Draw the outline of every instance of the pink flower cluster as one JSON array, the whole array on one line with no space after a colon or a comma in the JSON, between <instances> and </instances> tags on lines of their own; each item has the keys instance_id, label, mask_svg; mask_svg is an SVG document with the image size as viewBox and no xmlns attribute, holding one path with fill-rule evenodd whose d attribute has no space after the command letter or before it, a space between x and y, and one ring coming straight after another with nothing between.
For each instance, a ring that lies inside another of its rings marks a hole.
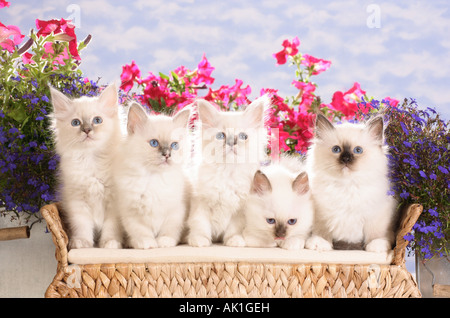
<instances>
[{"instance_id":1,"label":"pink flower cluster","mask_svg":"<svg viewBox=\"0 0 450 318\"><path fill-rule=\"evenodd\" d=\"M38 31L36 35L38 38L52 35L53 39L44 43L45 54L40 58L52 60L53 64L65 65L65 60L72 58L78 61L81 60L78 50L77 38L74 31L75 27L71 22L63 19L59 20L51 20L47 21L36 19L36 26ZM13 53L17 46L22 42L25 35L22 35L20 29L16 26L6 26L0 22L0 46L4 49L11 53ZM22 54L22 62L25 64L34 64L37 62L33 58L33 54L27 51L32 44L32 40L31 39L19 50L19 54ZM69 43L69 53L66 47L63 48L62 52L55 53L55 41L65 41ZM9 6L10 3L0 2L0 8Z\"/></svg>"},{"instance_id":2,"label":"pink flower cluster","mask_svg":"<svg viewBox=\"0 0 450 318\"><path fill-rule=\"evenodd\" d=\"M298 49L297 48L300 44L298 37L295 37L291 43L287 39L282 42L283 49L273 55L277 60L277 63L280 65L285 64L287 61L288 56L294 56L298 53Z\"/></svg>"},{"instance_id":3,"label":"pink flower cluster","mask_svg":"<svg viewBox=\"0 0 450 318\"><path fill-rule=\"evenodd\" d=\"M267 124L269 131L277 133L279 150L283 152L299 152L306 153L313 135L313 129L316 113L321 112L331 119L352 119L360 113L366 114L372 107L370 103L360 103L367 100L365 93L357 82L346 92L337 91L333 94L332 101L327 104L322 103L316 95L317 86L310 78L325 71L331 66L331 62L306 54L301 54L298 49L300 41L296 36L291 42L287 39L282 42L283 49L273 55L276 59L279 66L285 64L290 60L292 64L297 66L296 77L291 84L299 90L296 96L284 99L278 95L278 90L268 88L260 90L260 95L267 94L271 97L272 104ZM199 97L198 91L202 89L209 89L203 98L216 104L219 108L226 110L250 103L248 96L252 93L249 85L245 86L242 80L236 79L234 85L222 85L217 90L211 87L215 80L211 75L214 69L204 55L194 71L182 66L176 69L168 76L160 73L156 75L150 72L147 77L141 79L141 72L133 60L131 64L123 66L121 77L122 83L121 88L128 94L136 82L142 90L140 94L133 93L136 98L155 112L161 112L167 107L172 110L176 108L181 108L193 102L195 98ZM394 105L399 101L387 98Z\"/></svg>"},{"instance_id":4,"label":"pink flower cluster","mask_svg":"<svg viewBox=\"0 0 450 318\"><path fill-rule=\"evenodd\" d=\"M331 62L306 54L299 53L298 47L301 43L296 36L291 42L287 39L282 42L283 50L273 55L275 56L278 65L286 64L289 58L297 68L297 79L293 80L292 85L299 90L298 94L293 99L291 105L277 95L275 90L271 90L273 94L272 102L274 108L269 122L270 128L279 128L279 145L281 150L286 151L294 151L306 153L313 135L313 129L315 118L315 113L319 111L325 114L331 119L335 118L347 120L359 116L359 113L367 114L372 107L370 103L361 103L363 99L367 101L366 92L362 90L359 83L355 82L352 88L344 92L340 91L336 91L333 95L331 102L327 104L321 103L315 94L317 85L310 81L311 76L317 75L325 71L331 66ZM399 102L388 97L384 100L389 100L391 106L396 106ZM312 105L316 100L316 106Z\"/></svg>"},{"instance_id":5,"label":"pink flower cluster","mask_svg":"<svg viewBox=\"0 0 450 318\"><path fill-rule=\"evenodd\" d=\"M279 150L283 152L300 152L305 153L310 145L310 141L313 136L313 128L316 114L319 110L330 118L351 119L357 116L359 112L366 113L371 109L371 103L359 103L365 99L366 92L362 90L359 83L354 83L353 87L344 92L336 91L333 95L332 101L327 104L322 103L316 95L317 86L310 78L325 71L331 66L331 62L306 54L301 54L298 49L300 41L296 36L291 42L287 39L282 42L283 49L273 55L276 59L279 66L285 64L290 60L297 68L297 78L292 81L292 85L298 89L298 94L294 97L284 99L278 95L278 90L266 88L260 91L260 95L267 94L271 97L272 104L267 124L269 131L277 133ZM134 97L154 111L159 112L163 111L168 107L172 111L175 107L179 109L193 102L195 98L199 97L198 91L202 89L209 89L203 98L216 104L220 109L227 110L251 103L248 97L251 93L250 85L245 86L242 80L236 79L234 85L222 85L217 90L211 87L215 80L211 75L214 69L204 54L202 59L195 70L190 70L183 66L176 68L169 76L159 73L158 76L150 72L146 78L141 78L141 71L133 60L131 64L123 66L121 77L122 82L121 87L128 94L136 82L142 90L141 94L134 93ZM388 98L392 105L399 102Z\"/></svg>"},{"instance_id":6,"label":"pink flower cluster","mask_svg":"<svg viewBox=\"0 0 450 318\"><path fill-rule=\"evenodd\" d=\"M315 120L315 116L313 113L309 113L306 109L302 110L296 110L288 105L277 93L278 91L274 89L261 89L261 95L268 94L271 98L272 106L269 118L267 124L270 134L275 128L278 135L278 146L280 151L287 152L294 150L300 152L305 152L310 144L309 141L313 136L313 132L312 127Z\"/></svg>"},{"instance_id":7,"label":"pink flower cluster","mask_svg":"<svg viewBox=\"0 0 450 318\"><path fill-rule=\"evenodd\" d=\"M16 26L11 26L13 25L6 26L0 22L0 46L11 53L14 51L15 47L21 43L24 37L21 33L20 29Z\"/></svg>"},{"instance_id":8,"label":"pink flower cluster","mask_svg":"<svg viewBox=\"0 0 450 318\"><path fill-rule=\"evenodd\" d=\"M215 80L211 75L214 69L204 54L196 69L190 70L183 66L177 68L168 76L160 73L158 76L150 72L146 78L141 78L141 71L134 61L130 64L122 67L121 82L121 88L127 93L133 88L135 82L142 88L142 95L133 94L140 102L152 108L157 104L159 109L164 106L171 108L177 107L179 109L193 102L193 100L199 96L198 91L204 89L209 89L204 98L216 104L224 109L228 109L233 102L238 106L245 104L249 101L247 97L251 92L250 86L243 87L243 82L237 78L234 86L223 85L215 91L209 85L213 84Z\"/></svg>"},{"instance_id":9,"label":"pink flower cluster","mask_svg":"<svg viewBox=\"0 0 450 318\"><path fill-rule=\"evenodd\" d=\"M77 60L81 60L78 50L77 39L75 32L75 26L69 21L64 19L58 20L54 19L46 21L42 20L36 19L36 26L38 30L37 37L46 36L51 34L56 35L56 40L63 40L69 42L69 51L73 58ZM55 53L49 44L46 49L46 53ZM67 50L65 54L67 55Z\"/></svg>"}]
</instances>

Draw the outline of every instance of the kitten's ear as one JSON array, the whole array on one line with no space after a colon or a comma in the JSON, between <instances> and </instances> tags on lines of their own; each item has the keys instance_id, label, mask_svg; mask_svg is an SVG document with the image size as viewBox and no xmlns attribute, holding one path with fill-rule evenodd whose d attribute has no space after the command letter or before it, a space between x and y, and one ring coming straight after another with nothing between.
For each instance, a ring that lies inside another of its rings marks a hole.
<instances>
[{"instance_id":1,"label":"kitten's ear","mask_svg":"<svg viewBox=\"0 0 450 318\"><path fill-rule=\"evenodd\" d=\"M250 104L247 107L244 112L244 116L245 116L250 127L256 128L260 128L264 127L265 120L264 115L265 111L268 107L270 103L270 100L267 95L263 95L255 100Z\"/></svg>"},{"instance_id":2,"label":"kitten's ear","mask_svg":"<svg viewBox=\"0 0 450 318\"><path fill-rule=\"evenodd\" d=\"M293 180L292 187L293 191L299 195L301 195L306 194L309 190L310 189L309 185L309 181L308 176L306 172L303 172L299 174L294 181Z\"/></svg>"},{"instance_id":3,"label":"kitten's ear","mask_svg":"<svg viewBox=\"0 0 450 318\"><path fill-rule=\"evenodd\" d=\"M366 127L368 127L369 132L374 139L381 144L382 144L384 136L384 128L383 117L381 116L377 116L372 118L366 123Z\"/></svg>"},{"instance_id":4,"label":"kitten's ear","mask_svg":"<svg viewBox=\"0 0 450 318\"><path fill-rule=\"evenodd\" d=\"M66 96L62 93L53 87L49 85L51 97L51 99L53 106L54 112L56 117L61 117L61 115L70 110L71 102L71 100Z\"/></svg>"},{"instance_id":5,"label":"kitten's ear","mask_svg":"<svg viewBox=\"0 0 450 318\"><path fill-rule=\"evenodd\" d=\"M315 136L319 138L321 138L326 131L334 130L335 128L331 122L323 115L319 113L316 117L315 128Z\"/></svg>"},{"instance_id":6,"label":"kitten's ear","mask_svg":"<svg viewBox=\"0 0 450 318\"><path fill-rule=\"evenodd\" d=\"M191 114L191 108L188 106L187 106L177 113L173 118L173 122L176 126L183 127L183 128L187 127Z\"/></svg>"},{"instance_id":7,"label":"kitten's ear","mask_svg":"<svg viewBox=\"0 0 450 318\"><path fill-rule=\"evenodd\" d=\"M198 101L197 99L198 114L202 124L210 127L214 127L217 121L218 116L219 112L212 104L207 101L203 99L199 99Z\"/></svg>"},{"instance_id":8,"label":"kitten's ear","mask_svg":"<svg viewBox=\"0 0 450 318\"><path fill-rule=\"evenodd\" d=\"M268 192L272 192L272 188L269 180L266 175L259 170L255 173L251 187L251 191L249 192L254 193L260 195L260 196Z\"/></svg>"},{"instance_id":9,"label":"kitten's ear","mask_svg":"<svg viewBox=\"0 0 450 318\"><path fill-rule=\"evenodd\" d=\"M113 116L118 110L118 93L116 83L114 82L106 87L100 95L98 100L104 111L108 116Z\"/></svg>"},{"instance_id":10,"label":"kitten's ear","mask_svg":"<svg viewBox=\"0 0 450 318\"><path fill-rule=\"evenodd\" d=\"M130 107L128 112L127 129L127 130L129 134L133 134L144 126L148 119L147 114L143 107L137 103L133 103Z\"/></svg>"}]
</instances>

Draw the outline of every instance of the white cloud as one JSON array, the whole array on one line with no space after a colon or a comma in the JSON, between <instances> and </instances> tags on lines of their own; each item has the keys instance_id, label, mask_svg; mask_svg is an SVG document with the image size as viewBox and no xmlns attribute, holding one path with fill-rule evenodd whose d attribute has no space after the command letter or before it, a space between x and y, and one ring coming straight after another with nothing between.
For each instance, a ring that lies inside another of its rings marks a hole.
<instances>
[{"instance_id":1,"label":"white cloud","mask_svg":"<svg viewBox=\"0 0 450 318\"><path fill-rule=\"evenodd\" d=\"M126 29L120 26L115 26L114 30L111 27L103 25L92 26L89 30L93 37L92 47L93 46L98 49L99 54L104 49L112 52L125 51L134 51L138 52L148 50L144 44L147 40L156 43L160 41L160 38L155 34L146 28L138 26L133 26Z\"/></svg>"},{"instance_id":2,"label":"white cloud","mask_svg":"<svg viewBox=\"0 0 450 318\"><path fill-rule=\"evenodd\" d=\"M128 6L124 5L113 5L110 1L104 0L84 0L80 2L81 17L83 20L83 16L94 17L97 23L107 21L116 25L122 24L129 20L133 13Z\"/></svg>"},{"instance_id":3,"label":"white cloud","mask_svg":"<svg viewBox=\"0 0 450 318\"><path fill-rule=\"evenodd\" d=\"M190 52L185 49L179 48L181 49L157 49L148 53L148 59L150 62L148 65L148 71L152 71L154 74L158 74L158 72L168 72L164 70L170 69L172 70L179 66L184 65L193 65L192 69L196 67L196 63L201 61L195 61L193 56ZM140 70L145 73L144 69ZM141 75L144 77L146 76L143 74Z\"/></svg>"}]
</instances>

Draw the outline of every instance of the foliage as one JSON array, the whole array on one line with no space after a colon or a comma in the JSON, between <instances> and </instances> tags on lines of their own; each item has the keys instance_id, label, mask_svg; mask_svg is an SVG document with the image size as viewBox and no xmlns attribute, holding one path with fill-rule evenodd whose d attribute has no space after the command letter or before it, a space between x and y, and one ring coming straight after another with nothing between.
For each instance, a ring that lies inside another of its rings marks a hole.
<instances>
[{"instance_id":1,"label":"foliage","mask_svg":"<svg viewBox=\"0 0 450 318\"><path fill-rule=\"evenodd\" d=\"M450 123L441 119L439 115L434 109L428 108L424 110L419 108L415 100L405 100L403 104L397 107L386 106L383 111L389 123L385 133L387 142L390 148L390 155L392 191L400 202L407 203L419 203L425 208L418 221L413 228L414 232L409 234L404 238L411 242L411 246L422 255L425 260L436 256L448 255L448 246L450 231L449 225L450 205L450 179L449 175L450 163L450 135L449 131Z\"/></svg>"},{"instance_id":2,"label":"foliage","mask_svg":"<svg viewBox=\"0 0 450 318\"><path fill-rule=\"evenodd\" d=\"M98 90L97 83L83 78L78 66L80 62L79 51L85 47L90 39L77 43L73 25L63 19L46 21L36 20L37 32L32 30L27 41L19 48L25 37L17 27L0 25L0 34L7 35L1 39L2 49L0 53L0 186L0 207L9 212L13 212L12 217L17 216L22 212L29 218L37 212L42 205L55 199L57 157L53 151L53 143L47 115L52 111L49 99L49 84L55 86L69 96L78 97L82 95L95 95Z\"/></svg>"}]
</instances>

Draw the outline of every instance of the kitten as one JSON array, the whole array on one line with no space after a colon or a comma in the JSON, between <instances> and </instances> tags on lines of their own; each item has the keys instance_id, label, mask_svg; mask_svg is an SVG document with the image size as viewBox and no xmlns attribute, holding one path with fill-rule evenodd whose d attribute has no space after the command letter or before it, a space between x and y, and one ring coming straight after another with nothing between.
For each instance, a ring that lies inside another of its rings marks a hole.
<instances>
[{"instance_id":1,"label":"kitten","mask_svg":"<svg viewBox=\"0 0 450 318\"><path fill-rule=\"evenodd\" d=\"M307 160L311 187L315 204L315 222L312 236L306 243L306 248L321 250L332 250L334 241L340 246L343 242L356 246L362 244L367 251L378 252L384 252L391 249L394 239L393 225L396 202L392 197L387 195L389 188L387 149L384 142L384 130L382 117L375 117L364 124L354 124L346 123L334 126L327 118L319 114L316 120L315 139L308 153Z\"/></svg>"},{"instance_id":2,"label":"kitten","mask_svg":"<svg viewBox=\"0 0 450 318\"><path fill-rule=\"evenodd\" d=\"M183 170L183 161L191 154L187 138L187 128L190 115L190 108L186 107L173 117L161 115L148 115L142 106L135 103L130 106L127 125L128 136L123 144L114 164L115 172L115 204L116 214L119 218L130 247L141 249L176 246L179 242L181 237L189 203L189 186ZM105 245L114 246L114 233L105 233ZM116 233L116 240L120 240L120 233Z\"/></svg>"},{"instance_id":3,"label":"kitten","mask_svg":"<svg viewBox=\"0 0 450 318\"><path fill-rule=\"evenodd\" d=\"M249 197L246 202L245 217L245 227L243 231L243 237L248 247L274 247L279 246L285 249L303 249L311 231L314 214L307 173L301 167L299 159L297 163L298 168L293 171L281 163L276 163L257 171L254 176Z\"/></svg>"},{"instance_id":4,"label":"kitten","mask_svg":"<svg viewBox=\"0 0 450 318\"><path fill-rule=\"evenodd\" d=\"M54 88L50 87L51 96L54 112L50 115L55 138L55 149L60 158L59 174L61 190L61 201L69 229L69 248L82 248L93 247L97 237L102 228L110 183L110 170L112 155L121 138L120 126L118 115L118 99L116 86L113 84L104 89L99 97L83 97L76 99L70 99Z\"/></svg>"},{"instance_id":5,"label":"kitten","mask_svg":"<svg viewBox=\"0 0 450 318\"><path fill-rule=\"evenodd\" d=\"M201 124L200 135L198 139L202 144L200 150L195 150L201 154L200 163L194 179L194 191L188 223L189 232L187 239L188 244L192 246L209 246L213 242L223 242L227 245L244 246L245 244L239 232L242 222L241 209L248 195L253 176L258 168L260 160L264 160L267 141L267 133L264 127L264 117L265 107L270 100L264 95L248 105L244 111L232 112L220 112L211 104L204 100L197 100L198 114Z\"/></svg>"}]
</instances>

